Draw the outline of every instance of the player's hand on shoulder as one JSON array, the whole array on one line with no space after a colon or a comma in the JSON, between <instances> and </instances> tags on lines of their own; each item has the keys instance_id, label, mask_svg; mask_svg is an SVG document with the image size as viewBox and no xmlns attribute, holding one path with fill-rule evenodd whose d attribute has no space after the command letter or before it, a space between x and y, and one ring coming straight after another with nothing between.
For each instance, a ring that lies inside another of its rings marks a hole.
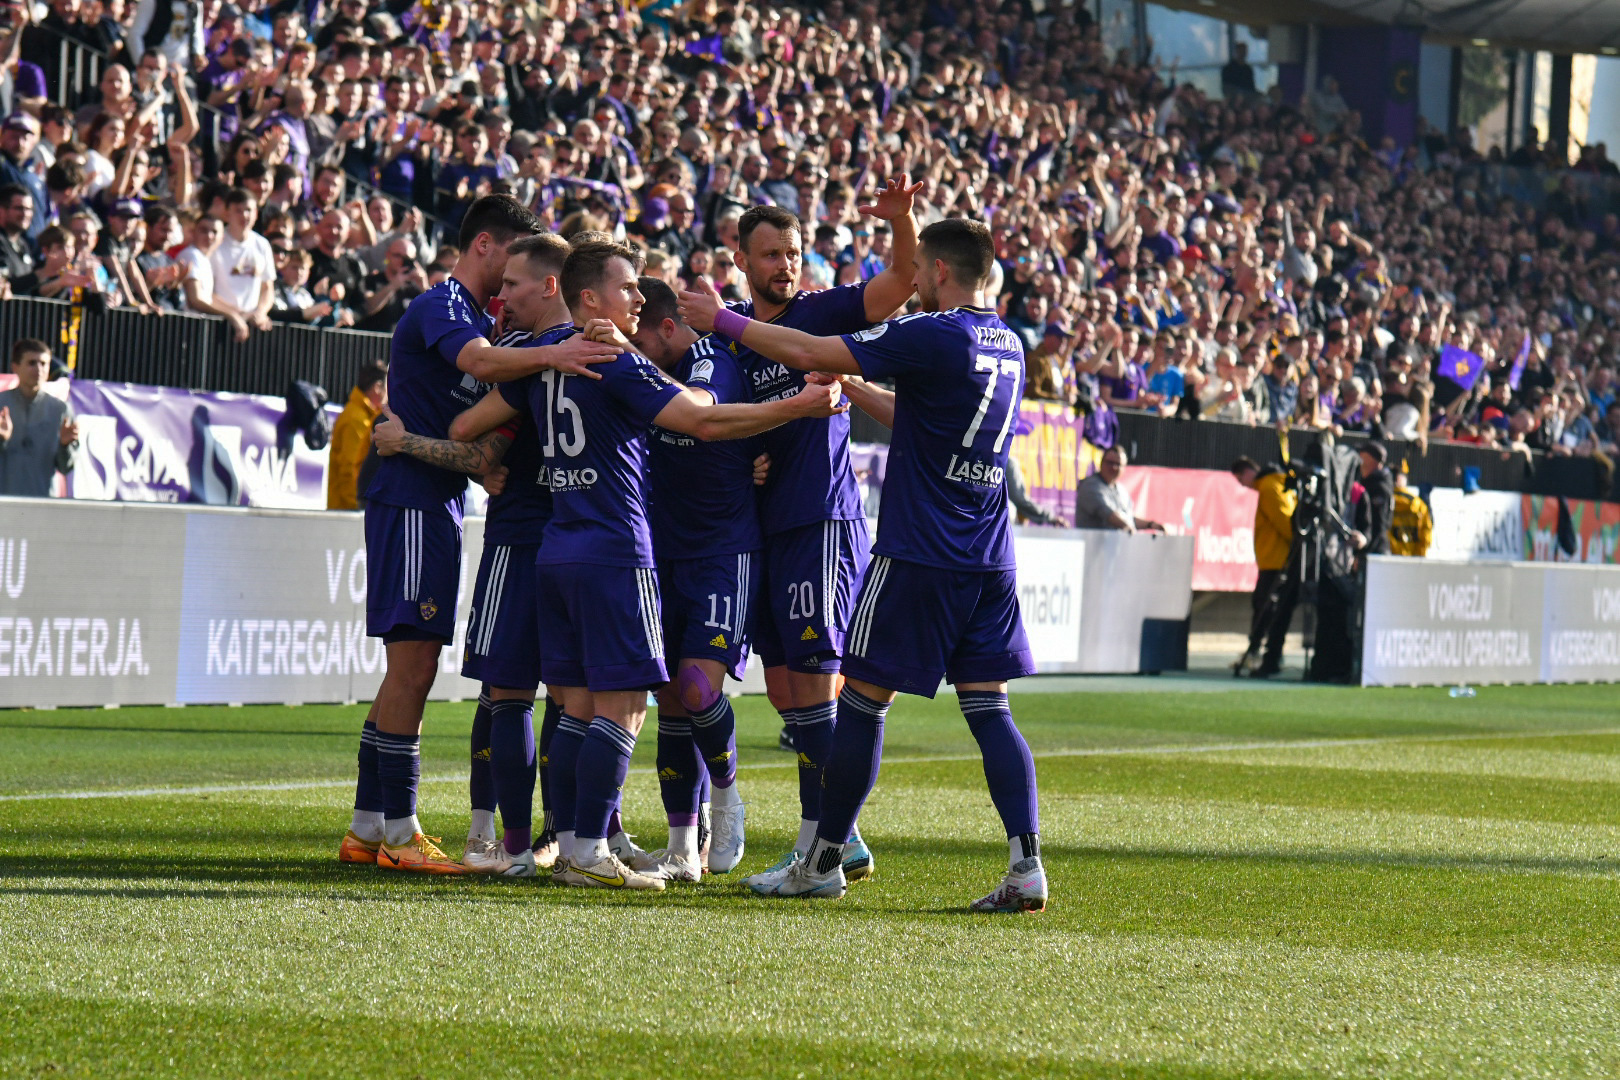
<instances>
[{"instance_id":1,"label":"player's hand on shoulder","mask_svg":"<svg viewBox=\"0 0 1620 1080\"><path fill-rule=\"evenodd\" d=\"M713 332L715 319L721 309L720 297L706 279L699 277L693 281L693 288L681 291L678 298L679 310L682 321L700 334Z\"/></svg>"},{"instance_id":2,"label":"player's hand on shoulder","mask_svg":"<svg viewBox=\"0 0 1620 1080\"><path fill-rule=\"evenodd\" d=\"M547 347L546 363L548 367L564 373L581 375L600 380L601 375L591 370L591 366L612 360L630 347L609 320L592 320L582 334L573 335L564 341Z\"/></svg>"},{"instance_id":3,"label":"player's hand on shoulder","mask_svg":"<svg viewBox=\"0 0 1620 1080\"><path fill-rule=\"evenodd\" d=\"M404 439L406 432L403 424L387 405L383 405L379 416L372 426L372 441L380 456L392 456L402 451Z\"/></svg>"}]
</instances>

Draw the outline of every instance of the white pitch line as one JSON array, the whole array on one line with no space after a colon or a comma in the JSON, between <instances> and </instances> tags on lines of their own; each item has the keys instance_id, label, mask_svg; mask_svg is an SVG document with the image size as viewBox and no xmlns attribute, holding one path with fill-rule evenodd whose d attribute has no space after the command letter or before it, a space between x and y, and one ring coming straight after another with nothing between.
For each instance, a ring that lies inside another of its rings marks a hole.
<instances>
[{"instance_id":1,"label":"white pitch line","mask_svg":"<svg viewBox=\"0 0 1620 1080\"><path fill-rule=\"evenodd\" d=\"M1111 757L1334 748L1409 743L1497 741L1620 735L1620 727L1556 731L1379 736L1333 739L1259 741L1235 743L1088 748L1048 751L1034 754L1034 758ZM331 780L79 791L0 795L0 802L191 796L197 795L332 789L353 787L354 779ZM883 760L884 766L980 761L980 754L901 757ZM796 761L739 765L739 771L794 768ZM421 777L420 784L463 783L467 779L465 774ZM631 768L630 774L653 774L655 768Z\"/></svg>"}]
</instances>

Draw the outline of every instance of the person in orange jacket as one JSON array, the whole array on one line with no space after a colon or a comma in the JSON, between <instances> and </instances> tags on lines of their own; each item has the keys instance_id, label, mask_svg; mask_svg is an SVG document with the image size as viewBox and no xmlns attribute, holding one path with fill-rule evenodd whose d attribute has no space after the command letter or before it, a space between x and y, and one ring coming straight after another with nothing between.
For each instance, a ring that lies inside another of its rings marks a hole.
<instances>
[{"instance_id":1,"label":"person in orange jacket","mask_svg":"<svg viewBox=\"0 0 1620 1080\"><path fill-rule=\"evenodd\" d=\"M328 469L328 510L359 510L358 481L361 468L370 450L372 426L386 400L387 365L380 362L372 362L363 366L346 404L333 426Z\"/></svg>"},{"instance_id":2,"label":"person in orange jacket","mask_svg":"<svg viewBox=\"0 0 1620 1080\"><path fill-rule=\"evenodd\" d=\"M1283 645L1299 595L1298 577L1290 572L1296 494L1287 486L1287 475L1279 465L1262 467L1248 457L1240 457L1231 467L1232 474L1241 484L1256 491L1259 497L1254 527L1253 545L1259 573L1252 599L1252 613L1248 647L1233 667L1235 676L1246 673L1262 679L1280 672Z\"/></svg>"}]
</instances>

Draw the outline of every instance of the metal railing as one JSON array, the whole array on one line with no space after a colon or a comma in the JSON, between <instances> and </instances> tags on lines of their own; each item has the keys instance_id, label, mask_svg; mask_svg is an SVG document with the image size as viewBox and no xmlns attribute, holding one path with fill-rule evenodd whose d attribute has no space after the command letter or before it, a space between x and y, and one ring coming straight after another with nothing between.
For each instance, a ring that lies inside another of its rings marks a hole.
<instances>
[{"instance_id":1,"label":"metal railing","mask_svg":"<svg viewBox=\"0 0 1620 1080\"><path fill-rule=\"evenodd\" d=\"M314 328L293 324L277 324L269 331L254 331L245 342L238 343L227 323L215 316L192 314L144 315L132 308L115 308L102 313L83 311L74 334L73 306L64 300L17 298L0 304L0 333L6 346L22 336L45 340L57 358L71 363L78 377L203 390L282 395L292 379L302 379L325 387L334 399L346 392L361 364L388 357L390 334Z\"/></svg>"}]
</instances>

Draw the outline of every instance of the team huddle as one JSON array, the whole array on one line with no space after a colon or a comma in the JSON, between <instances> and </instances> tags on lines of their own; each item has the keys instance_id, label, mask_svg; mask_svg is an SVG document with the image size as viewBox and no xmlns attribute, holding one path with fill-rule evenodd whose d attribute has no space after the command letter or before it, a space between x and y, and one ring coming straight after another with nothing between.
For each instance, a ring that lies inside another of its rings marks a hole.
<instances>
[{"instance_id":1,"label":"team huddle","mask_svg":"<svg viewBox=\"0 0 1620 1080\"><path fill-rule=\"evenodd\" d=\"M743 882L757 895L837 898L874 868L856 821L879 773L885 715L898 691L932 697L943 680L954 684L1009 841L1009 870L974 911L1042 911L1046 900L1033 758L1009 711L1006 681L1034 672L1019 610L1003 477L1024 374L1022 345L983 301L995 254L984 226L951 218L916 232L906 178L888 183L862 211L892 222L892 262L869 281L815 293L798 292L803 227L789 211L761 205L741 217L737 259L752 299L728 306L704 283L678 295L659 279L638 276L639 254L602 234L549 235L516 199L488 195L468 208L453 275L412 302L393 335L386 410L373 435L381 460L367 491L368 632L386 642L388 669L361 734L354 814L339 859L409 872L549 877L563 886L652 890L735 870L744 856L746 813L739 788L735 717L724 687L756 653L798 761L801 826L792 850ZM467 476L482 476L491 493L461 672L483 686L472 730L471 827L463 859L451 860L415 817L422 710L454 626ZM670 831L667 846L647 852L624 833L617 806L652 690L657 696L657 776ZM881 524L872 546L848 447L851 404L893 429ZM895 318L915 294L923 310ZM499 296L501 330L485 309Z\"/></svg>"}]
</instances>

